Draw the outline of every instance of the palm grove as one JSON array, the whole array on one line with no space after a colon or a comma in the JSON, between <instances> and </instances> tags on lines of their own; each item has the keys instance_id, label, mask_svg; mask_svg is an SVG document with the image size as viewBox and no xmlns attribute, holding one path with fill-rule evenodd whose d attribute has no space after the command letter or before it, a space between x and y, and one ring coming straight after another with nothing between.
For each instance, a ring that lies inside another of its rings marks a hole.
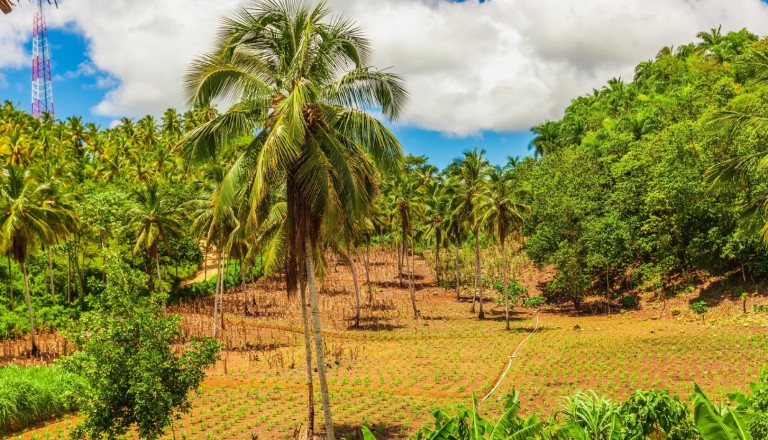
<instances>
[{"instance_id":1,"label":"palm grove","mask_svg":"<svg viewBox=\"0 0 768 440\"><path fill-rule=\"evenodd\" d=\"M118 254L123 262L146 273L147 290L164 294L163 304L190 295L213 294L212 335L225 320L221 296L227 286L275 274L285 277L287 294L302 303L310 435L314 427L313 364L317 367L326 437L334 438L325 366L316 277L330 251L349 261L355 281L356 327L359 323L370 247L385 246L397 249L398 283L407 284L414 319L420 315L414 291L413 262L416 255L427 257L441 286L472 296L471 311L484 318L485 295L491 292L504 304L508 329L510 308L521 292L518 273L508 270L512 253L552 267L556 275L546 288L548 302L570 301L578 309L586 296L600 295L605 306L632 305L635 292L653 290L663 299L696 272L739 273L744 282L760 280L768 267L768 252L764 244L766 188L764 182L768 42L744 30L723 35L718 28L699 34L699 43L661 49L656 59L638 64L633 82L613 79L603 88L573 101L562 119L535 126L534 157L511 158L505 166L490 166L481 149L470 150L440 171L421 157L407 156L387 126L368 112L375 108L389 121L401 115L408 94L399 75L370 67L371 47L355 24L320 5L312 8L297 2L257 1L223 21L213 49L192 63L184 85L192 109L181 115L171 108L160 118L123 119L115 128L103 129L74 116L65 121L37 120L6 102L0 110L2 246L7 258L0 330L6 338L29 334L31 355L40 354L35 331L62 328L90 308L90 297L102 295L108 285L107 249ZM214 255L218 269L215 280L181 287L180 281L195 272L203 255ZM498 249L499 260L480 258L490 249ZM229 109L220 113L213 103L226 101ZM368 282L368 302L374 295Z\"/></svg>"}]
</instances>

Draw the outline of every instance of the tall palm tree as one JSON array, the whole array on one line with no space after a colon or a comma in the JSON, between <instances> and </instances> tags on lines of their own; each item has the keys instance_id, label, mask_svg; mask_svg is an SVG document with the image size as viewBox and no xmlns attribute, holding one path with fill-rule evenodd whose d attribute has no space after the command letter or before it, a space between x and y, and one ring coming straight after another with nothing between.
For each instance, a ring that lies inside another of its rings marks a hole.
<instances>
[{"instance_id":1,"label":"tall palm tree","mask_svg":"<svg viewBox=\"0 0 768 440\"><path fill-rule=\"evenodd\" d=\"M475 244L475 276L474 291L471 311L475 312L475 303L479 296L479 308L478 319L484 319L483 292L481 283L480 248L480 224L477 220L476 198L484 189L489 168L489 164L485 158L485 151L475 149L464 153L464 157L456 160L455 165L450 169L452 182L449 186L453 192L455 207L454 213L459 221L468 225L473 235Z\"/></svg>"},{"instance_id":2,"label":"tall palm tree","mask_svg":"<svg viewBox=\"0 0 768 440\"><path fill-rule=\"evenodd\" d=\"M441 249L445 243L445 235L448 224L447 220L449 215L449 199L447 195L443 181L433 179L423 186L423 197L424 215L426 223L426 237L434 240L435 248L435 274L438 285L441 281L440 258Z\"/></svg>"},{"instance_id":3,"label":"tall palm tree","mask_svg":"<svg viewBox=\"0 0 768 440\"><path fill-rule=\"evenodd\" d=\"M288 255L295 264L303 264L309 293L317 364L327 438L334 438L325 366L316 280L316 271L323 220L354 218L365 212L378 190L378 169L395 170L402 156L402 148L390 131L365 110L378 107L386 118L395 119L401 112L406 96L402 80L396 75L369 67L370 46L357 27L343 16L332 16L324 4L311 7L302 2L287 0L265 0L252 2L224 22L213 50L196 61L187 75L186 86L190 104L200 107L210 106L216 98L230 98L234 103L228 110L197 127L183 139L188 157L199 159L212 156L218 146L230 143L242 136L257 134L231 168L222 184L223 201L232 200L238 188L246 187L250 203L256 208L264 204L271 186L284 185L286 196L286 239Z\"/></svg>"},{"instance_id":4,"label":"tall palm tree","mask_svg":"<svg viewBox=\"0 0 768 440\"><path fill-rule=\"evenodd\" d=\"M137 238L133 252L137 253L142 247L146 249L148 257L155 262L157 278L157 291L162 292L163 288L159 259L159 245L161 241L170 248L169 237L176 236L181 233L182 227L178 219L179 207L163 194L157 182L153 182L133 192L134 204L128 211L128 215L131 220L130 226L134 229Z\"/></svg>"},{"instance_id":5,"label":"tall palm tree","mask_svg":"<svg viewBox=\"0 0 768 440\"><path fill-rule=\"evenodd\" d=\"M505 312L506 329L509 329L509 307L507 294L508 282L507 265L505 247L505 242L510 233L522 226L524 213L528 211L528 207L518 201L519 188L517 188L508 171L498 166L490 170L488 183L476 197L475 214L480 224L485 227L493 234L497 236L501 250L503 289Z\"/></svg>"},{"instance_id":6,"label":"tall palm tree","mask_svg":"<svg viewBox=\"0 0 768 440\"><path fill-rule=\"evenodd\" d=\"M418 318L418 314L413 283L412 266L410 255L410 244L413 238L413 231L416 225L416 220L423 210L419 194L419 190L422 182L414 172L422 162L427 160L423 157L408 156L401 172L397 173L393 178L388 181L385 191L387 195L387 205L394 220L399 223L399 236L395 238L399 243L401 251L399 255L403 260L398 259L398 269L400 282L402 287L403 269L403 261L405 262L409 291L414 317Z\"/></svg>"},{"instance_id":7,"label":"tall palm tree","mask_svg":"<svg viewBox=\"0 0 768 440\"><path fill-rule=\"evenodd\" d=\"M0 248L11 254L21 267L24 281L30 329L31 351L33 356L39 355L39 349L36 343L36 335L26 262L30 252L34 247L55 242L59 238L69 234L77 220L76 215L69 206L62 202L54 187L47 183L39 183L31 171L13 166L7 166L3 168L0 180L0 233Z\"/></svg>"}]
</instances>

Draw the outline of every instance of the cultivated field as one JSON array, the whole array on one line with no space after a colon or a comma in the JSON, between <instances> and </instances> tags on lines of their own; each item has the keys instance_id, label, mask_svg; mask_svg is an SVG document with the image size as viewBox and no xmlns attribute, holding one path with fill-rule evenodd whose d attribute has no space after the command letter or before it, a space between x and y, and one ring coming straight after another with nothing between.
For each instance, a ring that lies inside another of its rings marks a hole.
<instances>
[{"instance_id":1,"label":"cultivated field","mask_svg":"<svg viewBox=\"0 0 768 440\"><path fill-rule=\"evenodd\" d=\"M350 329L354 300L349 268L330 259L321 297L332 405L340 434L355 439L358 425L367 424L379 439L405 438L431 419L430 411L469 403L473 393L483 396L499 378L512 351L535 326L535 310L515 308L511 332L504 331L503 308L488 300L488 319L479 322L470 311L469 291L458 302L453 291L434 286L432 271L423 259L416 258L416 290L421 317L415 321L411 315L407 283L397 283L394 253L376 252L372 254L373 301L369 304L367 287L360 288L363 306L362 329ZM723 299L702 318L689 312L688 303L698 290L665 304L643 303L643 309L609 315L575 316L569 308L545 307L539 315L540 327L522 348L497 392L483 406L484 413L499 414L503 394L515 388L520 392L524 413L552 414L562 404L562 397L578 389L593 389L600 394L624 398L637 388L665 388L687 400L695 380L714 398L738 389L745 390L763 362L768 361L768 321L764 315L743 314L740 300ZM228 348L194 399L191 413L178 420L168 438L189 439L289 439L305 420L306 394L301 316L297 301L287 299L279 280L264 281L226 294L226 327L222 337ZM191 336L209 333L211 299L183 304L174 310L184 315L184 332ZM20 439L64 438L74 419L66 419L17 435ZM523 270L531 294L535 294L542 274ZM317 429L322 430L322 415L316 390ZM762 296L753 302L766 303Z\"/></svg>"}]
</instances>

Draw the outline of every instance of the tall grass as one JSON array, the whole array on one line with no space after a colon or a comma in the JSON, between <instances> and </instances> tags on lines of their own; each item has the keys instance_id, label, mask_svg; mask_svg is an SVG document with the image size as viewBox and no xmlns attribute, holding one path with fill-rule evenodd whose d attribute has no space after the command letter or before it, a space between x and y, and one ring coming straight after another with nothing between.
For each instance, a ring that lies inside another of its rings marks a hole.
<instances>
[{"instance_id":1,"label":"tall grass","mask_svg":"<svg viewBox=\"0 0 768 440\"><path fill-rule=\"evenodd\" d=\"M84 388L84 381L75 375L55 366L37 367L26 367L11 366L0 368L0 433L15 431L22 429L32 424L59 416L76 410L77 397Z\"/></svg>"}]
</instances>

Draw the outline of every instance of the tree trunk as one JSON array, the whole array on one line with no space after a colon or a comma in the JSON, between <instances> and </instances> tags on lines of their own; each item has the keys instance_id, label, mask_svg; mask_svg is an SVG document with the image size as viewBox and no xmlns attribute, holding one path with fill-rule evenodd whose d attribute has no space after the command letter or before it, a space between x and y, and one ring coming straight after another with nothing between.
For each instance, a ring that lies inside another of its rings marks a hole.
<instances>
[{"instance_id":1,"label":"tree trunk","mask_svg":"<svg viewBox=\"0 0 768 440\"><path fill-rule=\"evenodd\" d=\"M500 238L501 257L502 265L503 289L503 293L505 310L505 314L506 330L510 330L509 317L508 290L508 279L506 258L505 247L505 241L503 237Z\"/></svg>"},{"instance_id":2,"label":"tree trunk","mask_svg":"<svg viewBox=\"0 0 768 440\"><path fill-rule=\"evenodd\" d=\"M219 251L217 261L217 276L215 284L214 299L213 315L212 332L213 338L217 338L217 324L219 304L219 282L221 275L221 254Z\"/></svg>"},{"instance_id":3,"label":"tree trunk","mask_svg":"<svg viewBox=\"0 0 768 440\"><path fill-rule=\"evenodd\" d=\"M399 285L402 289L403 286L402 281L403 275L403 271L402 250L402 246L398 245L397 247L398 269L398 273Z\"/></svg>"},{"instance_id":4,"label":"tree trunk","mask_svg":"<svg viewBox=\"0 0 768 440\"><path fill-rule=\"evenodd\" d=\"M312 367L311 342L309 327L309 321L307 309L306 288L306 280L301 276L299 277L300 285L300 298L302 314L303 332L305 349L306 371L306 382L308 390L308 420L307 439L312 440L314 437L314 397Z\"/></svg>"},{"instance_id":5,"label":"tree trunk","mask_svg":"<svg viewBox=\"0 0 768 440\"><path fill-rule=\"evenodd\" d=\"M15 303L13 289L13 282L12 271L11 258L10 253L7 255L8 259L8 268L9 284L9 288L10 298L11 308L14 309L15 307Z\"/></svg>"},{"instance_id":6,"label":"tree trunk","mask_svg":"<svg viewBox=\"0 0 768 440\"><path fill-rule=\"evenodd\" d=\"M459 246L457 242L455 250L455 288L457 300L458 302L460 299L460 284L459 261Z\"/></svg>"},{"instance_id":7,"label":"tree trunk","mask_svg":"<svg viewBox=\"0 0 768 440\"><path fill-rule=\"evenodd\" d=\"M207 275L208 257L209 247L206 243L205 249L205 253L203 257L204 275L204 281L207 281Z\"/></svg>"},{"instance_id":8,"label":"tree trunk","mask_svg":"<svg viewBox=\"0 0 768 440\"><path fill-rule=\"evenodd\" d=\"M436 281L439 286L440 284L440 245L439 234L436 235L435 246L435 271Z\"/></svg>"},{"instance_id":9,"label":"tree trunk","mask_svg":"<svg viewBox=\"0 0 768 440\"><path fill-rule=\"evenodd\" d=\"M56 304L56 300L54 282L52 263L51 249L49 246L47 250L48 262L48 267L50 282L50 291L54 307Z\"/></svg>"},{"instance_id":10,"label":"tree trunk","mask_svg":"<svg viewBox=\"0 0 768 440\"><path fill-rule=\"evenodd\" d=\"M71 304L71 276L72 272L71 268L72 264L71 257L71 253L69 249L67 251L67 302Z\"/></svg>"},{"instance_id":11,"label":"tree trunk","mask_svg":"<svg viewBox=\"0 0 768 440\"><path fill-rule=\"evenodd\" d=\"M22 267L22 271L24 279L26 301L28 309L28 313L30 326L31 354L31 355L35 357L39 356L40 352L38 347L36 343L36 337L33 312L30 293L27 273L26 262L22 261L21 263Z\"/></svg>"},{"instance_id":12,"label":"tree trunk","mask_svg":"<svg viewBox=\"0 0 768 440\"><path fill-rule=\"evenodd\" d=\"M310 237L305 236L304 241L305 260L308 284L310 296L310 302L315 345L317 370L318 372L326 433L326 439L331 440L335 440L326 374L326 367L324 356L320 317L319 304L315 275L313 248Z\"/></svg>"},{"instance_id":13,"label":"tree trunk","mask_svg":"<svg viewBox=\"0 0 768 440\"><path fill-rule=\"evenodd\" d=\"M418 318L418 310L416 305L416 301L413 283L412 273L411 260L408 256L407 249L406 250L405 255L407 268L406 269L408 272L409 292L413 310L414 315L414 319Z\"/></svg>"},{"instance_id":14,"label":"tree trunk","mask_svg":"<svg viewBox=\"0 0 768 440\"><path fill-rule=\"evenodd\" d=\"M365 269L366 273L366 282L368 290L368 301L369 305L372 304L373 295L372 292L372 287L370 279L370 237L366 243Z\"/></svg>"},{"instance_id":15,"label":"tree trunk","mask_svg":"<svg viewBox=\"0 0 768 440\"><path fill-rule=\"evenodd\" d=\"M350 264L352 273L355 292L356 313L355 318L354 327L358 329L360 322L361 309L360 304L360 295L358 283L357 273L355 263L355 259L353 254L351 250L349 250L349 255L348 260Z\"/></svg>"},{"instance_id":16,"label":"tree trunk","mask_svg":"<svg viewBox=\"0 0 768 440\"><path fill-rule=\"evenodd\" d=\"M475 231L475 255L476 281L475 285L476 293L476 297L479 293L479 310L478 319L484 319L484 290L482 285L481 276L480 254L479 239L479 233Z\"/></svg>"},{"instance_id":17,"label":"tree trunk","mask_svg":"<svg viewBox=\"0 0 768 440\"><path fill-rule=\"evenodd\" d=\"M228 265L230 261L228 258L224 258L222 264L221 271L221 275L218 280L219 284L219 311L220 327L222 331L226 329L225 325L224 306L223 293L225 289L226 283L225 285L226 278L228 271Z\"/></svg>"},{"instance_id":18,"label":"tree trunk","mask_svg":"<svg viewBox=\"0 0 768 440\"><path fill-rule=\"evenodd\" d=\"M161 272L159 262L159 253L156 249L154 253L155 258L155 262L158 280L158 292L162 293L163 292L163 288ZM163 313L167 313L167 311L166 300L163 300Z\"/></svg>"}]
</instances>

